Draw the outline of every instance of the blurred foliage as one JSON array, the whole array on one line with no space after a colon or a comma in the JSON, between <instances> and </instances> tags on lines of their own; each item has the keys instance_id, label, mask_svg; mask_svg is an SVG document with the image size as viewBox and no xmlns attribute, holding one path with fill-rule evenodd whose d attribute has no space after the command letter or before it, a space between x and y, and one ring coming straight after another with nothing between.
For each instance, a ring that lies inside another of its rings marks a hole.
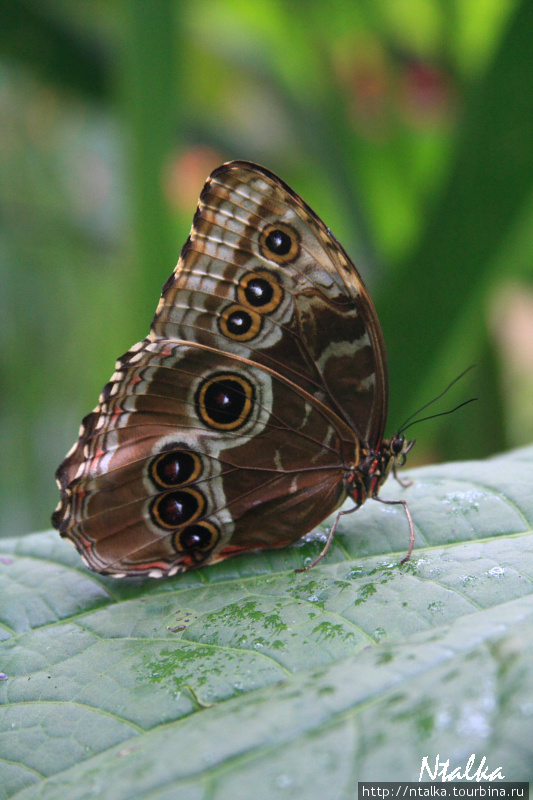
<instances>
[{"instance_id":1,"label":"blurred foliage","mask_svg":"<svg viewBox=\"0 0 533 800\"><path fill-rule=\"evenodd\" d=\"M56 499L52 473L76 437L79 421L94 405L118 355L146 334L162 286L186 237L203 180L215 165L235 157L262 162L290 183L331 226L359 267L375 299L388 347L391 378L390 431L473 362L479 365L438 404L439 411L476 394L481 402L416 428L418 460L479 457L532 439L533 349L533 63L530 56L533 2L509 0L295 0L265 0L260 5L237 0L200 0L192 5L166 0L0 0L0 265L2 326L0 424L4 455L0 467L1 531L11 534L46 525Z\"/></svg>"}]
</instances>

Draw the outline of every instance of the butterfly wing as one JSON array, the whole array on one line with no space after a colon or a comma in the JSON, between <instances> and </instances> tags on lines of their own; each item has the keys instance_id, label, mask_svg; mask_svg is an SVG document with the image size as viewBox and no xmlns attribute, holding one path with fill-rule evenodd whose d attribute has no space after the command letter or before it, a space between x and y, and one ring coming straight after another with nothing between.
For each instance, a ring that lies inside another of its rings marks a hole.
<instances>
[{"instance_id":1,"label":"butterfly wing","mask_svg":"<svg viewBox=\"0 0 533 800\"><path fill-rule=\"evenodd\" d=\"M313 211L289 186L268 170L246 161L227 162L212 173L202 192L189 237L183 249L177 266L166 284L152 325L151 338L185 339L238 355L275 370L341 415L367 447L374 450L382 440L388 407L388 383L385 347L377 314L362 280L340 244Z\"/></svg>"},{"instance_id":2,"label":"butterfly wing","mask_svg":"<svg viewBox=\"0 0 533 800\"><path fill-rule=\"evenodd\" d=\"M62 497L52 520L63 536L71 539L92 569L115 575L169 575L222 559L238 551L284 545L301 537L338 506L346 496L346 469L360 462L360 445L373 450L381 442L387 409L387 378L385 349L375 310L361 279L338 242L304 201L271 172L247 162L233 162L216 169L204 187L189 237L176 268L165 285L149 336L121 358L94 411L84 419L78 441L56 473Z\"/></svg>"},{"instance_id":3,"label":"butterfly wing","mask_svg":"<svg viewBox=\"0 0 533 800\"><path fill-rule=\"evenodd\" d=\"M116 372L103 391L97 408L84 419L78 441L57 472L62 498L52 520L63 536L72 540L91 569L119 576L172 574L217 561L243 550L283 545L300 538L344 500L343 458L357 458L357 444L350 429L331 411L288 380L245 359L186 342L145 340L117 361Z\"/></svg>"}]
</instances>

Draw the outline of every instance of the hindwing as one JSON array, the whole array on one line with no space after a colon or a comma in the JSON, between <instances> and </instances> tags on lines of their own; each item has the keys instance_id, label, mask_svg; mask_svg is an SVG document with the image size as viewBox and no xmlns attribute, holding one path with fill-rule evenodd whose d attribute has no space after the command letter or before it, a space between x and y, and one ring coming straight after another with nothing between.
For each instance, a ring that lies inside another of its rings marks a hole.
<instances>
[{"instance_id":1,"label":"hindwing","mask_svg":"<svg viewBox=\"0 0 533 800\"><path fill-rule=\"evenodd\" d=\"M245 359L186 342L145 340L120 359L114 376L103 390L98 407L84 419L78 443L57 472L63 498L54 516L55 527L72 539L92 569L110 574L171 574L225 558L239 550L281 546L295 540L319 522L345 498L340 454L353 459L357 444L348 426L326 407L286 379Z\"/></svg>"}]
</instances>

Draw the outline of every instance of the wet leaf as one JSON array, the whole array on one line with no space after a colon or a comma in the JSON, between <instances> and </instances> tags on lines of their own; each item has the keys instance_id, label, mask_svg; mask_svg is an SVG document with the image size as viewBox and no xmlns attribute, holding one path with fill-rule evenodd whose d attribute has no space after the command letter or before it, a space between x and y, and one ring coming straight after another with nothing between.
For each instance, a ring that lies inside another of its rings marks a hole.
<instances>
[{"instance_id":1,"label":"wet leaf","mask_svg":"<svg viewBox=\"0 0 533 800\"><path fill-rule=\"evenodd\" d=\"M486 757L489 770L499 767L508 780L530 780L533 751L533 480L533 447L485 461L457 463L405 471L415 482L407 490L387 482L383 495L408 500L416 524L417 547L409 564L398 564L407 547L408 529L402 510L370 501L354 515L344 516L336 543L327 558L309 573L295 574L293 569L318 554L328 522L305 541L285 550L252 554L167 580L113 580L88 572L71 546L53 531L0 542L0 671L0 751L3 759L0 798L81 798L101 793L114 798L224 798L246 796L253 785L254 797L356 797L357 780L418 780L423 755L432 763L438 753L453 766L465 766L472 752Z\"/></svg>"}]
</instances>

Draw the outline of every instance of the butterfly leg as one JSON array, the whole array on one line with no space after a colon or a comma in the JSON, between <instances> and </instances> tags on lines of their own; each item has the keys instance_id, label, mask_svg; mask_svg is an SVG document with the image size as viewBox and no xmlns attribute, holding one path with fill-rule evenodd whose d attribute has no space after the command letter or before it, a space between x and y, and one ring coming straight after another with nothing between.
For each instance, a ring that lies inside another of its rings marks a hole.
<instances>
[{"instance_id":1,"label":"butterfly leg","mask_svg":"<svg viewBox=\"0 0 533 800\"><path fill-rule=\"evenodd\" d=\"M403 488L407 488L413 484L413 480L404 480L398 476L396 465L394 465L393 468L393 475L395 479Z\"/></svg>"},{"instance_id":2,"label":"butterfly leg","mask_svg":"<svg viewBox=\"0 0 533 800\"><path fill-rule=\"evenodd\" d=\"M329 550L333 541L336 529L341 516L355 512L361 505L355 505L353 508L347 509L338 512L330 531L328 538L324 547L318 556L307 566L295 569L296 574L307 571L314 567L325 557Z\"/></svg>"},{"instance_id":3,"label":"butterfly leg","mask_svg":"<svg viewBox=\"0 0 533 800\"><path fill-rule=\"evenodd\" d=\"M409 524L410 536L409 547L407 555L400 561L400 565L406 562L410 559L413 550L415 538L415 533L413 520L408 506L406 500L386 500L376 496L374 499L384 504L393 505L403 505Z\"/></svg>"}]
</instances>

